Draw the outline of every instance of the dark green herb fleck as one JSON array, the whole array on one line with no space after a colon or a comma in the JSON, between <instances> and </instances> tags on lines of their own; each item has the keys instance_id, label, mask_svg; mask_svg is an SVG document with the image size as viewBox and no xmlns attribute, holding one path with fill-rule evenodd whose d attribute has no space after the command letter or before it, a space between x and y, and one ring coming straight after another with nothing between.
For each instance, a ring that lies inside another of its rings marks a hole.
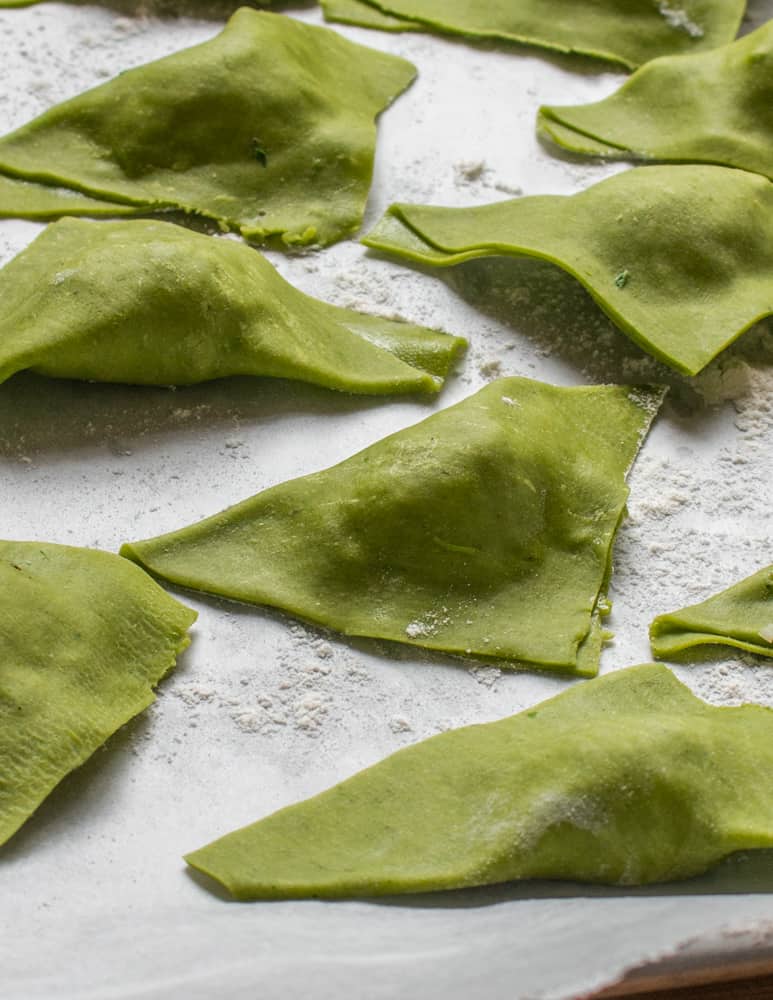
<instances>
[{"instance_id":1,"label":"dark green herb fleck","mask_svg":"<svg viewBox=\"0 0 773 1000\"><path fill-rule=\"evenodd\" d=\"M268 158L266 150L262 146L260 140L254 137L251 141L251 149L253 157L265 168L268 162Z\"/></svg>"},{"instance_id":2,"label":"dark green herb fleck","mask_svg":"<svg viewBox=\"0 0 773 1000\"><path fill-rule=\"evenodd\" d=\"M615 279L615 283L617 287L622 289L627 285L629 281L631 276L629 270L623 270L616 275Z\"/></svg>"}]
</instances>

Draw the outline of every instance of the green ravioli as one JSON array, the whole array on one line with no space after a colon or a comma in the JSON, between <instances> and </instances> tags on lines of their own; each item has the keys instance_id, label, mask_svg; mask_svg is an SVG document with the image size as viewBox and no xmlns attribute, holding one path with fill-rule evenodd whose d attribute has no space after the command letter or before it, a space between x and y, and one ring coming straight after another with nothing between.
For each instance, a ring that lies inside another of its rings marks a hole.
<instances>
[{"instance_id":1,"label":"green ravioli","mask_svg":"<svg viewBox=\"0 0 773 1000\"><path fill-rule=\"evenodd\" d=\"M773 847L773 711L756 705L717 708L700 701L663 666L647 665L619 671L574 687L528 711L497 722L448 731L400 751L321 794L229 834L186 857L188 863L221 883L238 899L369 896L459 888L533 877L631 885L696 876L735 850Z\"/></svg>"},{"instance_id":2,"label":"green ravioli","mask_svg":"<svg viewBox=\"0 0 773 1000\"><path fill-rule=\"evenodd\" d=\"M447 266L484 256L531 256L551 261L578 279L617 326L645 350L684 374L694 375L755 322L773 313L773 183L757 175L723 167L698 165L649 167L626 171L572 196L533 196L472 208L447 208L395 203L363 241L368 246L424 265Z\"/></svg>"},{"instance_id":3,"label":"green ravioli","mask_svg":"<svg viewBox=\"0 0 773 1000\"><path fill-rule=\"evenodd\" d=\"M385 31L394 32L432 30L435 26L426 25L419 21L385 13L386 7L364 0L320 0L326 20Z\"/></svg>"},{"instance_id":4,"label":"green ravioli","mask_svg":"<svg viewBox=\"0 0 773 1000\"><path fill-rule=\"evenodd\" d=\"M149 577L124 560L104 552L37 542L0 541L0 845L13 835L64 776L84 762L110 735L154 701L153 688L174 666L176 656L190 644L186 632L197 614L170 597Z\"/></svg>"},{"instance_id":5,"label":"green ravioli","mask_svg":"<svg viewBox=\"0 0 773 1000\"><path fill-rule=\"evenodd\" d=\"M45 187L40 184L0 175L0 218L19 217L36 221L45 221L66 215L96 217L122 217L148 214L148 209L139 206L119 205L61 187Z\"/></svg>"},{"instance_id":6,"label":"green ravioli","mask_svg":"<svg viewBox=\"0 0 773 1000\"><path fill-rule=\"evenodd\" d=\"M658 658L669 658L693 647L709 644L730 646L773 658L773 565L769 565L749 577L701 603L655 618L650 627L650 639L653 652Z\"/></svg>"},{"instance_id":7,"label":"green ravioli","mask_svg":"<svg viewBox=\"0 0 773 1000\"><path fill-rule=\"evenodd\" d=\"M326 19L386 30L428 30L462 35L474 40L495 40L528 44L564 53L575 53L620 63L631 69L659 55L707 50L729 42L736 36L746 4L744 0L550 0L372 0L321 0Z\"/></svg>"},{"instance_id":8,"label":"green ravioli","mask_svg":"<svg viewBox=\"0 0 773 1000\"><path fill-rule=\"evenodd\" d=\"M270 605L347 634L392 640L437 650L589 676L598 670L611 545L628 493L624 479L659 404L661 391L615 386L558 388L519 377L496 381L473 396L375 444L335 467L273 487L203 522L154 539L124 545L120 552L170 582L243 602Z\"/></svg>"},{"instance_id":9,"label":"green ravioli","mask_svg":"<svg viewBox=\"0 0 773 1000\"><path fill-rule=\"evenodd\" d=\"M64 219L48 228L26 249L0 271L0 382L24 368L49 376L156 385L188 384L230 375L262 375L293 378L351 393L436 392L465 341L445 334L328 305L297 291L256 251L237 241L201 235L168 223L143 220L104 222Z\"/></svg>"},{"instance_id":10,"label":"green ravioli","mask_svg":"<svg viewBox=\"0 0 773 1000\"><path fill-rule=\"evenodd\" d=\"M729 45L704 53L664 57L641 67L614 95L598 103L576 107L541 107L537 124L539 133L574 153L617 159L713 163L750 170L773 179L773 20L757 31Z\"/></svg>"},{"instance_id":11,"label":"green ravioli","mask_svg":"<svg viewBox=\"0 0 773 1000\"><path fill-rule=\"evenodd\" d=\"M106 202L148 210L177 209L205 216L257 243L277 236L284 245L326 245L349 235L359 228L371 180L376 136L375 116L411 83L416 69L404 60L351 43L330 30L307 25L289 17L243 9L234 14L223 31L213 40L126 72L107 83L59 105L0 140L0 173L8 177L0 193L0 206L7 215L28 218L68 213L74 195L63 191L59 213L50 186L70 189ZM14 178L41 184L39 203L28 183L20 187L17 202L9 186ZM90 205L75 203L78 214L87 214Z\"/></svg>"}]
</instances>

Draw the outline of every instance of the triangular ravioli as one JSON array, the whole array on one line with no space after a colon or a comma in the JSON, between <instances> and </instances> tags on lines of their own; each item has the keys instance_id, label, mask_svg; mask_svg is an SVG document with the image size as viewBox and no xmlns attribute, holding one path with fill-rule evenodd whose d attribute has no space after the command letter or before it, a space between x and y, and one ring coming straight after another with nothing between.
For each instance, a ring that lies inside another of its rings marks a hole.
<instances>
[{"instance_id":1,"label":"triangular ravioli","mask_svg":"<svg viewBox=\"0 0 773 1000\"><path fill-rule=\"evenodd\" d=\"M498 40L525 44L565 53L579 54L619 63L631 69L655 57L669 53L703 51L729 42L736 36L746 4L744 0L551 0L550 4L542 0L321 0L326 19L388 30L427 30L460 35L476 40Z\"/></svg>"},{"instance_id":2,"label":"triangular ravioli","mask_svg":"<svg viewBox=\"0 0 773 1000\"><path fill-rule=\"evenodd\" d=\"M0 171L7 179L0 193L0 205L8 216L52 217L56 212L49 187L69 189L109 203L157 211L176 209L205 216L257 243L277 237L285 245L326 245L349 235L359 228L371 180L376 136L375 117L412 82L416 69L405 60L351 43L331 30L308 25L286 16L244 9L236 12L221 33L212 40L126 72L96 88L56 106L0 140ZM18 202L9 187L14 179L41 184L41 203L37 203L28 183L19 188ZM73 195L61 192L61 214L66 214ZM80 204L78 214L86 214L89 206Z\"/></svg>"},{"instance_id":3,"label":"triangular ravioli","mask_svg":"<svg viewBox=\"0 0 773 1000\"><path fill-rule=\"evenodd\" d=\"M520 378L497 380L473 396L375 444L331 469L278 485L200 523L154 539L124 545L120 552L166 581L243 602L270 605L347 634L386 639L453 653L590 676L598 670L611 546L628 494L624 479L661 400L661 391L615 386L559 388Z\"/></svg>"},{"instance_id":4,"label":"triangular ravioli","mask_svg":"<svg viewBox=\"0 0 773 1000\"><path fill-rule=\"evenodd\" d=\"M38 542L0 541L0 845L13 835L64 776L84 762L110 735L154 701L153 688L174 667L176 656L190 644L186 631L196 618L196 613L173 599L142 571L110 553Z\"/></svg>"},{"instance_id":5,"label":"triangular ravioli","mask_svg":"<svg viewBox=\"0 0 773 1000\"><path fill-rule=\"evenodd\" d=\"M773 564L760 570L751 576L700 603L655 618L650 627L650 639L653 652L659 659L676 656L693 647L714 644L733 647L773 658Z\"/></svg>"},{"instance_id":6,"label":"triangular ravioli","mask_svg":"<svg viewBox=\"0 0 773 1000\"><path fill-rule=\"evenodd\" d=\"M632 886L677 879L701 873L735 850L773 847L773 710L761 706L715 707L700 701L663 666L647 665L625 669L574 687L522 713L500 721L445 732L400 751L322 793L229 834L186 857L187 863L221 883L237 899L371 896L458 888L540 877Z\"/></svg>"},{"instance_id":7,"label":"triangular ravioli","mask_svg":"<svg viewBox=\"0 0 773 1000\"><path fill-rule=\"evenodd\" d=\"M365 315L316 300L291 287L259 253L239 241L204 236L168 223L144 220L101 222L64 219L48 228L26 249L0 271L0 382L25 368L49 376L155 385L183 385L231 375L263 375L295 379L355 393L437 392L456 355L466 346L462 339L407 324Z\"/></svg>"},{"instance_id":8,"label":"triangular ravioli","mask_svg":"<svg viewBox=\"0 0 773 1000\"><path fill-rule=\"evenodd\" d=\"M573 196L530 196L478 207L456 208L395 204L363 241L368 246L421 264L448 266L484 256L530 256L551 261L581 282L612 321L642 348L680 372L693 376L754 323L773 313L773 183L757 175L723 167L698 165L694 166L655 166L625 171Z\"/></svg>"},{"instance_id":9,"label":"triangular ravioli","mask_svg":"<svg viewBox=\"0 0 773 1000\"><path fill-rule=\"evenodd\" d=\"M541 107L538 119L538 132L573 153L615 159L712 163L754 171L773 180L773 20L758 30L729 45L704 53L665 57L642 66L615 94L600 102L578 107Z\"/></svg>"}]
</instances>

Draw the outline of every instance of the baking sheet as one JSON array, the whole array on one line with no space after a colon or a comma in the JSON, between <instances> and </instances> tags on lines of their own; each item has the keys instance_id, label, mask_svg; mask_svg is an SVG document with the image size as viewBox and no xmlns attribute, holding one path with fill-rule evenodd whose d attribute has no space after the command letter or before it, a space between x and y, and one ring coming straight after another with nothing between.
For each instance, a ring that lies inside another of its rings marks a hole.
<instances>
[{"instance_id":1,"label":"baking sheet","mask_svg":"<svg viewBox=\"0 0 773 1000\"><path fill-rule=\"evenodd\" d=\"M519 674L363 641L346 642L277 613L182 595L200 614L192 646L160 691L158 702L59 787L0 854L0 994L9 1000L250 997L367 998L422 997L565 998L611 983L627 969L686 948L692 957L773 951L773 856L765 853L735 859L703 879L666 888L624 891L536 883L375 902L236 904L214 895L185 870L181 855L234 828L322 789L401 747L452 726L500 718L559 692L570 682L559 677ZM645 629L654 614L701 598L771 561L773 424L773 329L770 322L753 329L695 380L677 377L617 333L573 280L550 266L530 261L481 260L441 274L398 266L349 241L315 254L270 257L282 274L304 290L329 301L434 325L470 338L468 356L437 401L360 399L275 380L229 380L179 391L81 384L19 375L0 388L0 502L4 536L107 548L179 527L284 479L320 469L468 394L498 375L521 374L561 384L652 380L671 384L671 394L631 477L630 515L617 538L611 596L616 640L603 654L602 672L650 659ZM339 27L347 37L412 59L420 79L382 118L376 170L365 230L394 199L461 205L535 193L571 193L623 168L560 160L538 146L532 127L538 103L581 103L612 93L623 77L585 63L419 35L391 35ZM0 13L0 131L8 131L51 105L127 68L213 36L223 23L93 7L49 4ZM773 669L749 655L676 668L697 693L717 703L773 702ZM40 226L0 221L0 261L5 262L32 240ZM772 0L753 0L744 31L773 16ZM302 7L291 15L322 24L317 8Z\"/></svg>"}]
</instances>

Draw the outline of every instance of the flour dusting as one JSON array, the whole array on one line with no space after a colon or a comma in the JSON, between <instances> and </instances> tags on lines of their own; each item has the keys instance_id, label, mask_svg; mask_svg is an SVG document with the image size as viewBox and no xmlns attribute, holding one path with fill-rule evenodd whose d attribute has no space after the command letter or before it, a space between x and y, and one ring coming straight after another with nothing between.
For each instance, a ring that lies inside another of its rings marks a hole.
<instances>
[{"instance_id":1,"label":"flour dusting","mask_svg":"<svg viewBox=\"0 0 773 1000\"><path fill-rule=\"evenodd\" d=\"M686 32L691 37L696 39L704 37L704 31L702 27L692 20L684 9L679 7L674 6L666 0L658 0L657 6L660 14L672 28Z\"/></svg>"}]
</instances>

